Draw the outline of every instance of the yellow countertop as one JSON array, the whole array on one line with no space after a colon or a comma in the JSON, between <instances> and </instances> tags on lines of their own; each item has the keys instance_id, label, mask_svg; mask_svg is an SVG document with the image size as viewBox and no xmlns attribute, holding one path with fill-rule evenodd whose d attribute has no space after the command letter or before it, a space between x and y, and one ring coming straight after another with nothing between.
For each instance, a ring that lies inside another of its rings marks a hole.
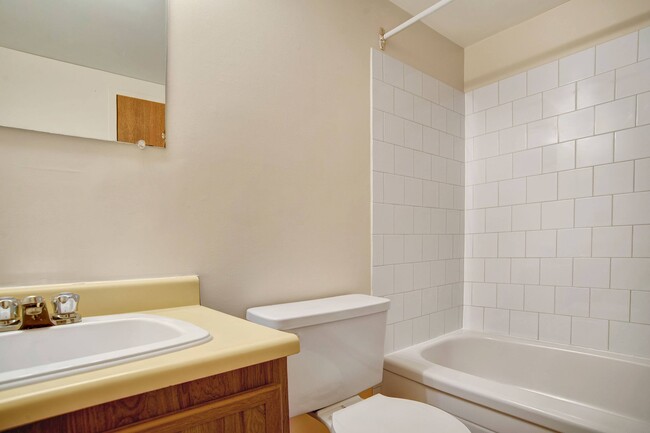
<instances>
[{"instance_id":1,"label":"yellow countertop","mask_svg":"<svg viewBox=\"0 0 650 433\"><path fill-rule=\"evenodd\" d=\"M57 379L0 391L0 431L42 419L165 387L292 355L299 352L299 341L295 335L274 330L198 305L142 311L141 312L184 320L208 330L212 336L212 340L204 344L175 352Z\"/></svg>"}]
</instances>

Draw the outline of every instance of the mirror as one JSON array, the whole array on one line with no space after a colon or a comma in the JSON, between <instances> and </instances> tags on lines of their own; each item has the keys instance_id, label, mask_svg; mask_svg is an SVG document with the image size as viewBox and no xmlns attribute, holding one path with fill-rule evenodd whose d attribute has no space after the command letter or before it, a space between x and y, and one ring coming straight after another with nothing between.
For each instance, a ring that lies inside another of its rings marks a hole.
<instances>
[{"instance_id":1,"label":"mirror","mask_svg":"<svg viewBox=\"0 0 650 433\"><path fill-rule=\"evenodd\" d=\"M167 40L167 0L0 0L0 125L9 127L104 140L136 143L143 139L147 145L165 147L165 95Z\"/></svg>"}]
</instances>

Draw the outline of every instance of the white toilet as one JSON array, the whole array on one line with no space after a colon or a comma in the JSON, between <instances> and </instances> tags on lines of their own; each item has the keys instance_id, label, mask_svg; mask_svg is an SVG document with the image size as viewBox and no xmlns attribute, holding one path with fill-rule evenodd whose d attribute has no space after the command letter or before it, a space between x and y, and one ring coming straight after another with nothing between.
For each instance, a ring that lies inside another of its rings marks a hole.
<instances>
[{"instance_id":1,"label":"white toilet","mask_svg":"<svg viewBox=\"0 0 650 433\"><path fill-rule=\"evenodd\" d=\"M289 411L291 417L311 412L334 433L431 433L435 432L454 433L469 433L468 429L455 417L435 407L415 401L388 397L378 394L364 400L356 395L382 382L385 327L389 300L382 298L358 294L252 308L247 311L247 320L273 328L294 333L300 337L301 352L288 358Z\"/></svg>"}]
</instances>

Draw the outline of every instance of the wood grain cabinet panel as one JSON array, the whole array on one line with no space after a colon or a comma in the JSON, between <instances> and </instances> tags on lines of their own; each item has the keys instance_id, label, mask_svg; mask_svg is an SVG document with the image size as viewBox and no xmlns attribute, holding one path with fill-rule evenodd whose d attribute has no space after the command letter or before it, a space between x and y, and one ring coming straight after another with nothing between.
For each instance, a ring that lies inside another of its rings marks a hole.
<instances>
[{"instance_id":1,"label":"wood grain cabinet panel","mask_svg":"<svg viewBox=\"0 0 650 433\"><path fill-rule=\"evenodd\" d=\"M49 432L84 433L240 433L289 433L286 357L272 361L114 401L51 418L10 430L17 433L42 433Z\"/></svg>"},{"instance_id":2,"label":"wood grain cabinet panel","mask_svg":"<svg viewBox=\"0 0 650 433\"><path fill-rule=\"evenodd\" d=\"M140 140L144 140L148 146L165 147L165 104L121 95L117 95L116 106L117 104L117 140L121 142L136 143Z\"/></svg>"}]
</instances>

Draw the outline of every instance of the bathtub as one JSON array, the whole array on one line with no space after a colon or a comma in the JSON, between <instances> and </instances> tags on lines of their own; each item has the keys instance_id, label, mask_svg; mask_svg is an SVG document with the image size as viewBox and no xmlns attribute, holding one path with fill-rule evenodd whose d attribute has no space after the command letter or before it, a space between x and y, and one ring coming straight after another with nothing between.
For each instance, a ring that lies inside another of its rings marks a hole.
<instances>
[{"instance_id":1,"label":"bathtub","mask_svg":"<svg viewBox=\"0 0 650 433\"><path fill-rule=\"evenodd\" d=\"M494 336L472 331L461 330L385 356L382 394L421 401L440 408L458 417L474 433L499 432L508 433L549 432L650 433L650 360L563 345L506 337Z\"/></svg>"}]
</instances>

